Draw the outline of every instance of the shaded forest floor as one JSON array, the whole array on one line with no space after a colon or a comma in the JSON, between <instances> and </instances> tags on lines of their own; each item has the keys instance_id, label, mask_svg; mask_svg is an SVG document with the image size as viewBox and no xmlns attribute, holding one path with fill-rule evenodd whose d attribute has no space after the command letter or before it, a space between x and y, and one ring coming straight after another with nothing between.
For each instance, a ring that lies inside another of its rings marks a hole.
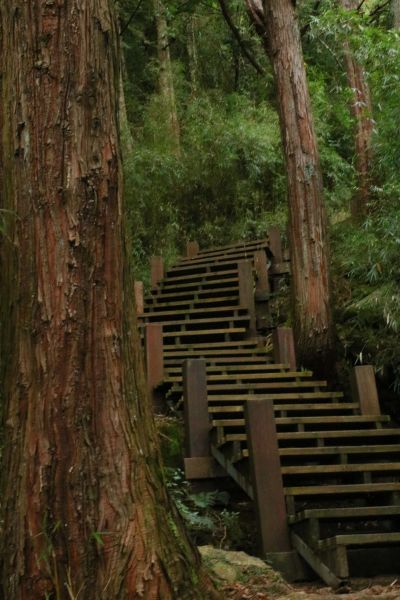
<instances>
[{"instance_id":1,"label":"shaded forest floor","mask_svg":"<svg viewBox=\"0 0 400 600\"><path fill-rule=\"evenodd\" d=\"M222 592L222 597L227 600L369 600L374 597L380 600L400 600L400 576L378 577L367 579L352 579L348 587L335 591L327 587L320 581L288 585L279 574L261 560L241 552L219 550L209 546L202 546L200 550L204 562L209 569L218 587Z\"/></svg>"}]
</instances>

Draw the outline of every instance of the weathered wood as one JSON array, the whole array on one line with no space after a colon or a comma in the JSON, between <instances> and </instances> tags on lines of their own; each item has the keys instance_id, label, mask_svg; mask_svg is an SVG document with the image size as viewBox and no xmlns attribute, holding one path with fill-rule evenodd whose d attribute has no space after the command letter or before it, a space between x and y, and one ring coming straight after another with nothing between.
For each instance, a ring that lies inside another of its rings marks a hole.
<instances>
[{"instance_id":1,"label":"weathered wood","mask_svg":"<svg viewBox=\"0 0 400 600\"><path fill-rule=\"evenodd\" d=\"M188 243L187 241L186 256L188 258L192 258L199 254L199 243L196 241L189 241Z\"/></svg>"},{"instance_id":2,"label":"weathered wood","mask_svg":"<svg viewBox=\"0 0 400 600\"><path fill-rule=\"evenodd\" d=\"M152 256L150 260L151 274L151 284L152 288L156 288L164 277L164 262L162 256Z\"/></svg>"},{"instance_id":3,"label":"weathered wood","mask_svg":"<svg viewBox=\"0 0 400 600\"><path fill-rule=\"evenodd\" d=\"M268 232L269 244L269 248L273 256L273 263L279 263L279 264L283 262L283 250L280 229L277 227L272 227Z\"/></svg>"},{"instance_id":4,"label":"weathered wood","mask_svg":"<svg viewBox=\"0 0 400 600\"><path fill-rule=\"evenodd\" d=\"M353 369L351 381L354 400L360 404L360 411L362 415L380 415L381 413L377 389L374 369L372 365L366 365L362 366L357 366Z\"/></svg>"},{"instance_id":5,"label":"weathered wood","mask_svg":"<svg viewBox=\"0 0 400 600\"><path fill-rule=\"evenodd\" d=\"M277 327L273 333L273 345L274 361L278 363L284 363L289 365L291 369L296 369L296 357L293 330L289 327Z\"/></svg>"},{"instance_id":6,"label":"weathered wood","mask_svg":"<svg viewBox=\"0 0 400 600\"><path fill-rule=\"evenodd\" d=\"M137 316L142 316L144 313L144 286L142 281L135 281L134 284L134 292L136 312Z\"/></svg>"},{"instance_id":7,"label":"weathered wood","mask_svg":"<svg viewBox=\"0 0 400 600\"><path fill-rule=\"evenodd\" d=\"M146 324L144 329L145 345L145 358L147 377L147 384L150 395L154 401L156 400L155 393L155 388L160 384L163 379L163 342L162 325L158 323L152 323L150 324Z\"/></svg>"},{"instance_id":8,"label":"weathered wood","mask_svg":"<svg viewBox=\"0 0 400 600\"><path fill-rule=\"evenodd\" d=\"M273 402L266 400L253 400L245 403L245 411L246 429L249 448L251 474L262 553L285 552L291 550L280 462L278 444L274 414Z\"/></svg>"},{"instance_id":9,"label":"weathered wood","mask_svg":"<svg viewBox=\"0 0 400 600\"><path fill-rule=\"evenodd\" d=\"M248 333L249 337L255 335L256 331L256 318L254 288L254 283L252 261L248 260L238 261L239 297L240 306L247 309L249 314L250 319Z\"/></svg>"},{"instance_id":10,"label":"weathered wood","mask_svg":"<svg viewBox=\"0 0 400 600\"><path fill-rule=\"evenodd\" d=\"M322 579L326 584L332 587L336 588L340 585L340 580L308 545L296 534L292 533L291 538L294 547L298 552Z\"/></svg>"},{"instance_id":11,"label":"weathered wood","mask_svg":"<svg viewBox=\"0 0 400 600\"><path fill-rule=\"evenodd\" d=\"M210 445L209 434L211 425L208 412L206 364L204 359L190 359L183 362L183 390L184 412L185 440L185 457L189 458L210 457Z\"/></svg>"},{"instance_id":12,"label":"weathered wood","mask_svg":"<svg viewBox=\"0 0 400 600\"><path fill-rule=\"evenodd\" d=\"M254 264L256 275L256 294L270 294L270 286L268 273L269 267L267 257L265 250L257 250L254 254Z\"/></svg>"},{"instance_id":13,"label":"weathered wood","mask_svg":"<svg viewBox=\"0 0 400 600\"><path fill-rule=\"evenodd\" d=\"M199 457L184 458L184 470L186 479L191 480L209 479L223 477L227 475L225 471L216 461L212 456L205 456Z\"/></svg>"}]
</instances>

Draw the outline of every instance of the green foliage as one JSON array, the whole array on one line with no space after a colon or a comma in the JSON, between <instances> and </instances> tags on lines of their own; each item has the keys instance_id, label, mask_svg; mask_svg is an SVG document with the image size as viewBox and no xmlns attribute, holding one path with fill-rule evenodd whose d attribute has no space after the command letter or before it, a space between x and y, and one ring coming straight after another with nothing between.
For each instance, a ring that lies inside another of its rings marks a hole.
<instances>
[{"instance_id":1,"label":"green foliage","mask_svg":"<svg viewBox=\"0 0 400 600\"><path fill-rule=\"evenodd\" d=\"M238 513L229 511L227 507L230 499L227 492L212 491L212 492L191 493L189 483L185 480L183 472L179 469L166 469L168 489L196 544L200 545L210 543L226 549L236 548L240 544L244 536Z\"/></svg>"}]
</instances>

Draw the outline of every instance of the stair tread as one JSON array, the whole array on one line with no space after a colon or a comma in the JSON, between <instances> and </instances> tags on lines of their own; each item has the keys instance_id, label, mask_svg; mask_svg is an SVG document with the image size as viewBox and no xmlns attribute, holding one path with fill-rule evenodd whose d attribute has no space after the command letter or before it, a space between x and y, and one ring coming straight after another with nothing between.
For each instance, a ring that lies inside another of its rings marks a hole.
<instances>
[{"instance_id":1,"label":"stair tread","mask_svg":"<svg viewBox=\"0 0 400 600\"><path fill-rule=\"evenodd\" d=\"M220 367L216 366L207 365L206 367L207 373L211 373L216 372L225 371L229 373L234 372L255 371L253 370L268 371L278 371L289 370L289 366L284 364L270 363L266 363L262 365L249 365L237 366L221 365ZM168 369L168 373L182 373L182 367L174 367Z\"/></svg>"},{"instance_id":2,"label":"stair tread","mask_svg":"<svg viewBox=\"0 0 400 600\"><path fill-rule=\"evenodd\" d=\"M233 305L233 306L206 308L186 309L182 309L182 311L163 311L149 312L145 313L139 317L141 319L149 317L160 317L169 316L180 315L180 312L184 315L194 315L208 313L221 313L239 311L243 311L247 310L239 305Z\"/></svg>"},{"instance_id":3,"label":"stair tread","mask_svg":"<svg viewBox=\"0 0 400 600\"><path fill-rule=\"evenodd\" d=\"M378 506L356 507L325 508L307 509L292 515L290 519L291 523L296 523L313 518L318 519L342 519L362 517L384 517L394 515L400 515L400 506Z\"/></svg>"},{"instance_id":4,"label":"stair tread","mask_svg":"<svg viewBox=\"0 0 400 600\"><path fill-rule=\"evenodd\" d=\"M292 379L296 377L300 378L304 377L305 378L313 376L311 371L279 371L273 372L269 371L262 373L262 372L254 374L253 373L247 374L243 373L237 374L215 375L208 375L207 381L223 381L230 382L246 380L246 381L262 379ZM178 382L182 380L182 378L177 376L167 377L164 381L171 382Z\"/></svg>"},{"instance_id":5,"label":"stair tread","mask_svg":"<svg viewBox=\"0 0 400 600\"><path fill-rule=\"evenodd\" d=\"M225 334L240 333L246 333L246 328L240 327L231 328L227 328L219 329L197 330L183 331L179 331L163 332L163 338L174 337L189 337L205 335Z\"/></svg>"},{"instance_id":6,"label":"stair tread","mask_svg":"<svg viewBox=\"0 0 400 600\"><path fill-rule=\"evenodd\" d=\"M369 471L371 472L376 471L393 471L391 470L400 471L400 462L392 463L384 462L386 463L358 463L327 465L326 464L309 466L299 466L281 467L281 471L283 475L300 474L312 474L325 473L329 474L334 473L345 473Z\"/></svg>"},{"instance_id":7,"label":"stair tread","mask_svg":"<svg viewBox=\"0 0 400 600\"><path fill-rule=\"evenodd\" d=\"M349 422L354 424L359 423L384 422L390 419L390 418L386 416L372 417L347 415L338 417L332 416L310 417L279 417L275 418L276 425L299 424L315 424L330 423L334 424L342 422ZM245 420L237 418L235 419L215 419L211 422L214 427L241 427L245 426ZM316 432L298 432L301 433L327 433L326 431ZM341 430L342 433L350 430Z\"/></svg>"},{"instance_id":8,"label":"stair tread","mask_svg":"<svg viewBox=\"0 0 400 600\"><path fill-rule=\"evenodd\" d=\"M144 306L144 316L151 314L156 314L159 312L154 309L157 308L163 308L166 306L176 306L180 307L183 306L192 305L194 310L204 310L200 308L195 309L195 305L200 304L216 304L222 302L232 302L232 298L238 298L237 290L234 290L234 293L228 296L220 296L200 299L194 300L192 299L182 300L175 302L164 302L161 304L153 303L148 300L154 300L153 296L146 301L147 302ZM234 308L240 308L240 304L236 304ZM223 306L222 309L224 309L227 307ZM153 311L155 312L148 312Z\"/></svg>"},{"instance_id":9,"label":"stair tread","mask_svg":"<svg viewBox=\"0 0 400 600\"><path fill-rule=\"evenodd\" d=\"M365 533L345 534L341 534L319 541L317 546L321 549L329 548L338 546L361 545L391 543L400 543L400 532L385 532L383 533Z\"/></svg>"},{"instance_id":10,"label":"stair tread","mask_svg":"<svg viewBox=\"0 0 400 600\"><path fill-rule=\"evenodd\" d=\"M194 297L195 296L203 296L212 293L214 294L219 293L224 294L235 291L238 295L239 291L238 287L233 287L228 288L224 287L220 288L214 288L206 290L194 290L183 292L175 292L164 293L156 295L151 295L145 296L144 301L146 302L150 299L156 300L157 302L161 302L165 298L172 298L186 296ZM225 280L225 283L230 282L230 280Z\"/></svg>"},{"instance_id":11,"label":"stair tread","mask_svg":"<svg viewBox=\"0 0 400 600\"><path fill-rule=\"evenodd\" d=\"M230 283L236 283L239 281L239 277L236 274L234 277L224 278L218 279L214 281L210 281L187 283L181 282L180 284L172 282L170 285L164 282L162 284L160 288L155 288L154 293L155 296L165 296L170 295L169 287L173 288L180 291L183 286L185 289L192 288L202 288L197 291L214 291L213 285L223 284ZM173 295L180 295L174 292ZM224 287L221 289L225 289Z\"/></svg>"},{"instance_id":12,"label":"stair tread","mask_svg":"<svg viewBox=\"0 0 400 600\"><path fill-rule=\"evenodd\" d=\"M237 390L255 390L274 389L279 390L284 388L289 389L297 388L322 387L326 387L328 382L322 381L307 380L303 381L283 381L273 382L267 381L263 383L256 383L252 382L244 383L236 383L234 379L233 381L228 380L223 384L207 384L207 391L210 392L224 391L227 389L233 388ZM182 391L182 385L178 384L174 384L174 391Z\"/></svg>"},{"instance_id":13,"label":"stair tread","mask_svg":"<svg viewBox=\"0 0 400 600\"><path fill-rule=\"evenodd\" d=\"M361 445L355 446L339 446L321 447L281 448L279 452L281 457L286 456L296 456L303 455L305 456L343 454L343 455L350 454L374 454L396 452L394 453L400 452L400 443L398 444Z\"/></svg>"},{"instance_id":14,"label":"stair tread","mask_svg":"<svg viewBox=\"0 0 400 600\"><path fill-rule=\"evenodd\" d=\"M323 404L297 405L290 404L274 406L275 412L290 411L296 411L329 410L337 410L344 409L353 410L359 408L359 403L347 403L343 402L341 403L327 403ZM235 405L231 406L227 406L214 406L209 408L209 413L227 412L225 413L233 412L240 413L244 412L244 405Z\"/></svg>"},{"instance_id":15,"label":"stair tread","mask_svg":"<svg viewBox=\"0 0 400 600\"><path fill-rule=\"evenodd\" d=\"M253 394L232 394L213 396L208 396L208 401L220 402L227 402L235 400L242 401L256 399L278 400L280 399L289 400L321 398L339 398L343 397L343 392L321 392L316 392L299 393L265 394L261 394L257 395Z\"/></svg>"},{"instance_id":16,"label":"stair tread","mask_svg":"<svg viewBox=\"0 0 400 600\"><path fill-rule=\"evenodd\" d=\"M190 319L165 321L162 325L166 326L179 325L188 325L186 326L194 325L216 323L221 323L221 325L225 325L224 320L229 327L229 323L244 322L249 321L250 318L248 314L243 314L245 315L210 318ZM142 328L145 326L145 323L142 323L138 326Z\"/></svg>"},{"instance_id":17,"label":"stair tread","mask_svg":"<svg viewBox=\"0 0 400 600\"><path fill-rule=\"evenodd\" d=\"M400 491L400 482L384 482L382 483L373 483L351 484L327 485L292 486L283 488L286 496L310 495L339 494L348 493L366 493L381 492Z\"/></svg>"}]
</instances>

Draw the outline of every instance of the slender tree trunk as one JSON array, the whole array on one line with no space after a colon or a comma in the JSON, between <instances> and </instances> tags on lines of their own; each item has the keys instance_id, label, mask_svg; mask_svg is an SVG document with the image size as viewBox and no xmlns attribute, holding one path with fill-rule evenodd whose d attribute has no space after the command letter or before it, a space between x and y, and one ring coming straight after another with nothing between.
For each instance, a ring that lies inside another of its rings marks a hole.
<instances>
[{"instance_id":1,"label":"slender tree trunk","mask_svg":"<svg viewBox=\"0 0 400 600\"><path fill-rule=\"evenodd\" d=\"M196 33L197 21L195 15L191 15L188 20L187 34L187 50L189 70L191 85L192 94L196 95L198 88L198 55L196 39Z\"/></svg>"},{"instance_id":2,"label":"slender tree trunk","mask_svg":"<svg viewBox=\"0 0 400 600\"><path fill-rule=\"evenodd\" d=\"M400 29L400 0L392 0L392 5L393 23L393 27L396 29Z\"/></svg>"},{"instance_id":3,"label":"slender tree trunk","mask_svg":"<svg viewBox=\"0 0 400 600\"><path fill-rule=\"evenodd\" d=\"M175 92L172 68L169 45L168 29L164 5L162 0L154 0L154 6L157 34L157 42L159 66L159 91L162 101L163 108L172 143L176 154L180 155L180 129L176 105Z\"/></svg>"},{"instance_id":4,"label":"slender tree trunk","mask_svg":"<svg viewBox=\"0 0 400 600\"><path fill-rule=\"evenodd\" d=\"M8 600L72 599L99 600L209 598L199 561L164 490L156 432L147 395L132 302L131 283L125 261L121 175L117 127L119 68L116 25L112 0L29 1L17 0L0 4L0 27L2 56L0 113L1 163L4 170L0 193L2 205L16 216L6 238L1 239L1 359L4 414L4 451L1 472L2 522L1 597Z\"/></svg>"},{"instance_id":5,"label":"slender tree trunk","mask_svg":"<svg viewBox=\"0 0 400 600\"><path fill-rule=\"evenodd\" d=\"M120 71L119 94L119 116L120 120L121 142L123 159L126 153L127 154L131 153L133 149L133 139L128 119L124 86L124 81L126 78L126 70L124 53L121 50L121 67Z\"/></svg>"},{"instance_id":6,"label":"slender tree trunk","mask_svg":"<svg viewBox=\"0 0 400 600\"><path fill-rule=\"evenodd\" d=\"M263 39L273 68L277 93L282 140L287 169L289 216L289 231L291 255L293 310L297 353L300 364L310 365L318 370L331 368L334 349L334 330L330 304L329 251L320 162L312 116L299 29L292 0L266 0L262 5L261 0L246 0L250 14L257 29Z\"/></svg>"},{"instance_id":7,"label":"slender tree trunk","mask_svg":"<svg viewBox=\"0 0 400 600\"><path fill-rule=\"evenodd\" d=\"M360 220L367 214L371 193L371 171L373 155L372 148L373 125L372 114L372 107L369 87L363 67L356 60L347 39L344 43L344 54L348 84L352 92L351 110L355 123L355 166L357 177L357 191L351 203L351 213L354 220ZM342 7L347 10L356 10L359 4L359 0L340 0Z\"/></svg>"}]
</instances>

